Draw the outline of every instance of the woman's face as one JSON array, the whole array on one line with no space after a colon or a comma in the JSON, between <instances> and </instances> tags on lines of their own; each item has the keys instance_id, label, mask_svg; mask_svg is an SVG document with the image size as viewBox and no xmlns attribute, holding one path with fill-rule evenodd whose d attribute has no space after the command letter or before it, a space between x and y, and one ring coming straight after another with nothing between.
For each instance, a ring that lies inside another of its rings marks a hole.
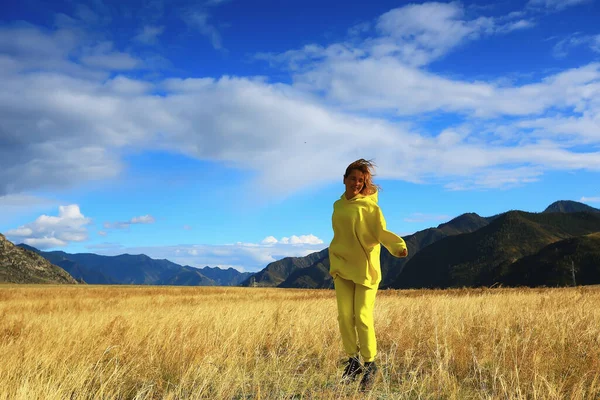
<instances>
[{"instance_id":1,"label":"woman's face","mask_svg":"<svg viewBox=\"0 0 600 400\"><path fill-rule=\"evenodd\" d=\"M364 174L360 171L355 169L350 172L350 174L344 179L344 183L346 187L346 197L349 199L359 194L363 187L364 186L365 178Z\"/></svg>"}]
</instances>

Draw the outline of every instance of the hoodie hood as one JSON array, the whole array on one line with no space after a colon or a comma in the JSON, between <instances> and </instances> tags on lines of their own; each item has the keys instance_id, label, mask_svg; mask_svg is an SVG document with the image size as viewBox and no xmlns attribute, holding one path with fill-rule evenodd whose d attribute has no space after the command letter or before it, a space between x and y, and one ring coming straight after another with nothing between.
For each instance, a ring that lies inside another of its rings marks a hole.
<instances>
[{"instance_id":1,"label":"hoodie hood","mask_svg":"<svg viewBox=\"0 0 600 400\"><path fill-rule=\"evenodd\" d=\"M354 201L362 200L374 202L376 205L378 202L378 190L374 193L369 195L365 195L359 194L352 198L348 200L345 196L345 193L341 195L341 199L345 201L351 202Z\"/></svg>"}]
</instances>

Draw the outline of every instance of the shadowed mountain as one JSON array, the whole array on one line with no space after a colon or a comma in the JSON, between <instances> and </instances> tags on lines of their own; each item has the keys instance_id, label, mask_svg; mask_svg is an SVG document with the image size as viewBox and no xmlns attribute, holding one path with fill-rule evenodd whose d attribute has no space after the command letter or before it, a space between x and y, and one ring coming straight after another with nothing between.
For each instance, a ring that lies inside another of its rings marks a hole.
<instances>
[{"instance_id":1,"label":"shadowed mountain","mask_svg":"<svg viewBox=\"0 0 600 400\"><path fill-rule=\"evenodd\" d=\"M281 260L276 261L269 264L262 270L256 273L249 278L242 282L241 286L261 286L272 287L277 286L289 278L291 274L298 270L307 268L316 263L328 257L328 250L327 249L310 254L304 257L287 257Z\"/></svg>"},{"instance_id":2,"label":"shadowed mountain","mask_svg":"<svg viewBox=\"0 0 600 400\"><path fill-rule=\"evenodd\" d=\"M155 260L145 255L132 255L126 254L115 256L105 256L89 253L70 254L60 251L45 252L41 251L38 253L49 260L59 260L64 263L64 260L69 260L87 272L92 271L105 277L110 282L100 282L104 283L133 284L156 284L161 281L168 279L179 271L182 267L167 260Z\"/></svg>"},{"instance_id":3,"label":"shadowed mountain","mask_svg":"<svg viewBox=\"0 0 600 400\"><path fill-rule=\"evenodd\" d=\"M559 212L565 213L582 212L600 212L600 210L592 207L585 204L573 201L568 201L562 200L564 201L558 201L553 203L544 210L544 213Z\"/></svg>"},{"instance_id":4,"label":"shadowed mountain","mask_svg":"<svg viewBox=\"0 0 600 400\"><path fill-rule=\"evenodd\" d=\"M7 283L31 283L60 284L76 284L77 282L69 273L45 259L35 252L16 246L0 234L0 282Z\"/></svg>"},{"instance_id":5,"label":"shadowed mountain","mask_svg":"<svg viewBox=\"0 0 600 400\"><path fill-rule=\"evenodd\" d=\"M381 264L383 279L380 287L388 287L394 282L403 270L408 262L422 249L446 237L473 232L489 224L489 219L482 217L475 213L465 213L445 223L441 224L436 228L429 228L415 233L404 238L408 248L409 257L403 258L399 258L393 257L382 245Z\"/></svg>"},{"instance_id":6,"label":"shadowed mountain","mask_svg":"<svg viewBox=\"0 0 600 400\"><path fill-rule=\"evenodd\" d=\"M587 212L567 213L542 213L536 214L517 211L511 211L499 216L488 225L474 232L445 238L432 244L416 254L408 263L391 287L398 288L440 288L470 286L488 286L500 281L509 270L509 266L521 258L536 253L546 246L559 240L600 231L600 214Z\"/></svg>"},{"instance_id":7,"label":"shadowed mountain","mask_svg":"<svg viewBox=\"0 0 600 400\"><path fill-rule=\"evenodd\" d=\"M68 258L68 254L61 251L48 252L44 252L25 244L19 244L18 246L36 253L43 257L52 263L62 268L77 280L90 284L116 284L117 282L98 271L86 267Z\"/></svg>"},{"instance_id":8,"label":"shadowed mountain","mask_svg":"<svg viewBox=\"0 0 600 400\"><path fill-rule=\"evenodd\" d=\"M506 286L563 286L600 284L600 232L571 238L556 242L545 247L536 254L522 258L508 267L507 271L499 282Z\"/></svg>"},{"instance_id":9,"label":"shadowed mountain","mask_svg":"<svg viewBox=\"0 0 600 400\"><path fill-rule=\"evenodd\" d=\"M282 282L277 286L284 288L333 288L333 281L329 273L329 257L328 248L317 253L313 253L319 255L319 259L306 268L299 268L294 271Z\"/></svg>"}]
</instances>

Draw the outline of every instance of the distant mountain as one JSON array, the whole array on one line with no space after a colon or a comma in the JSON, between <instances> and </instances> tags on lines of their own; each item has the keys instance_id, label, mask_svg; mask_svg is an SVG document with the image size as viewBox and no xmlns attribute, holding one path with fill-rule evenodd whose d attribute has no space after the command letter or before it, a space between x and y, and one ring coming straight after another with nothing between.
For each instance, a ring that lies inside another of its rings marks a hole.
<instances>
[{"instance_id":1,"label":"distant mountain","mask_svg":"<svg viewBox=\"0 0 600 400\"><path fill-rule=\"evenodd\" d=\"M198 270L205 276L209 278L214 281L216 285L223 286L236 286L238 285L250 277L254 273L246 272L242 273L232 268L223 269L216 267L212 267L207 266Z\"/></svg>"},{"instance_id":2,"label":"distant mountain","mask_svg":"<svg viewBox=\"0 0 600 400\"><path fill-rule=\"evenodd\" d=\"M600 284L600 232L576 237L559 241L546 246L536 254L522 258L508 267L506 272L499 282L505 286L563 286Z\"/></svg>"},{"instance_id":3,"label":"distant mountain","mask_svg":"<svg viewBox=\"0 0 600 400\"><path fill-rule=\"evenodd\" d=\"M600 210L592 207L585 204L573 201L558 201L553 203L544 210L544 213L560 212L564 213L583 212L600 212Z\"/></svg>"},{"instance_id":4,"label":"distant mountain","mask_svg":"<svg viewBox=\"0 0 600 400\"><path fill-rule=\"evenodd\" d=\"M184 266L173 274L167 275L153 284L162 285L187 286L217 286L217 283L200 272L200 270L189 266Z\"/></svg>"},{"instance_id":5,"label":"distant mountain","mask_svg":"<svg viewBox=\"0 0 600 400\"><path fill-rule=\"evenodd\" d=\"M49 261L63 268L78 279L91 284L180 285L198 286L235 285L249 275L233 270L234 269L215 271L219 268L209 268L208 272L217 279L209 278L203 274L203 270L187 266L182 266L167 260L157 260L144 255L132 255L126 254L115 256L105 256L89 253L71 254L59 251L44 252L21 243L20 247L36 252Z\"/></svg>"},{"instance_id":6,"label":"distant mountain","mask_svg":"<svg viewBox=\"0 0 600 400\"><path fill-rule=\"evenodd\" d=\"M31 246L24 244L19 244L18 246L36 253L40 255L52 263L62 268L77 280L80 281L91 284L116 284L117 282L103 274L103 273L86 267L68 258L69 254L60 251L48 252L43 252Z\"/></svg>"},{"instance_id":7,"label":"distant mountain","mask_svg":"<svg viewBox=\"0 0 600 400\"><path fill-rule=\"evenodd\" d=\"M417 253L408 263L401 274L391 286L395 288L440 288L470 286L488 286L501 281L510 270L510 265L523 257L535 254L549 244L568 238L600 231L600 213L579 212L575 213L560 212L556 213L541 213L537 214L518 211L511 211L499 216L488 225L471 233L447 237L434 243Z\"/></svg>"},{"instance_id":8,"label":"distant mountain","mask_svg":"<svg viewBox=\"0 0 600 400\"><path fill-rule=\"evenodd\" d=\"M78 282L63 269L53 264L34 252L16 246L0 234L0 282L7 283L35 283L58 284L75 284Z\"/></svg>"}]
</instances>

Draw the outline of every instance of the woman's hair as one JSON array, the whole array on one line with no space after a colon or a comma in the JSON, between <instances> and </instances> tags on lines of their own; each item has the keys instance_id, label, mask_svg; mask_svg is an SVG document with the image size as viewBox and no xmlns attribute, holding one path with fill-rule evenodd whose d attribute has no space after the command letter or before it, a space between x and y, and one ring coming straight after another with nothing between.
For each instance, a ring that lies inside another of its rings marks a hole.
<instances>
[{"instance_id":1,"label":"woman's hair","mask_svg":"<svg viewBox=\"0 0 600 400\"><path fill-rule=\"evenodd\" d=\"M360 193L363 195L369 195L374 193L380 190L380 186L373 183L374 170L376 166L372 160L359 159L353 162L348 166L344 175L345 180L350 174L352 170L358 170L364 174L364 184L362 189Z\"/></svg>"}]
</instances>

